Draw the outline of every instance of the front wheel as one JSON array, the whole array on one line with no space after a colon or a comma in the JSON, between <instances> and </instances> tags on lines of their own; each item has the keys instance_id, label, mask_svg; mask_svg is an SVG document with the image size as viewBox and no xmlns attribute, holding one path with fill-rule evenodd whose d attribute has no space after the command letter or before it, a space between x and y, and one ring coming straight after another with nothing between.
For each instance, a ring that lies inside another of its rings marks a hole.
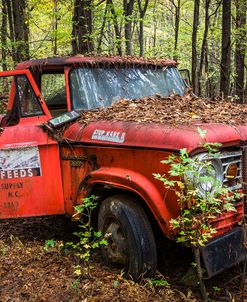
<instances>
[{"instance_id":1,"label":"front wheel","mask_svg":"<svg viewBox=\"0 0 247 302\"><path fill-rule=\"evenodd\" d=\"M103 201L99 211L98 222L99 229L106 238L108 242L107 246L102 249L104 253L108 262L109 263L124 265L126 277L130 277L136 280L143 276L152 276L155 271L157 263L157 254L155 241L151 226L143 210L139 205L134 198L123 195L116 195L106 199Z\"/></svg>"}]
</instances>

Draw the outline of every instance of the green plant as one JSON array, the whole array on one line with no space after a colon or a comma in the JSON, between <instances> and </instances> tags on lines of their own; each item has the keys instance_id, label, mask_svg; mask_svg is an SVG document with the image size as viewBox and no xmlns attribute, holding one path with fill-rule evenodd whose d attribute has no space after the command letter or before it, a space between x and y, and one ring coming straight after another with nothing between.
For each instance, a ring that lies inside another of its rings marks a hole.
<instances>
[{"instance_id":1,"label":"green plant","mask_svg":"<svg viewBox=\"0 0 247 302\"><path fill-rule=\"evenodd\" d=\"M113 287L116 288L120 287L119 286L119 281L117 280L116 279L113 283Z\"/></svg>"},{"instance_id":2,"label":"green plant","mask_svg":"<svg viewBox=\"0 0 247 302\"><path fill-rule=\"evenodd\" d=\"M71 288L75 290L78 289L80 282L80 280L78 279L76 279L72 281L71 284Z\"/></svg>"},{"instance_id":3,"label":"green plant","mask_svg":"<svg viewBox=\"0 0 247 302\"><path fill-rule=\"evenodd\" d=\"M216 292L220 292L221 290L222 289L216 286L213 286L212 289Z\"/></svg>"},{"instance_id":4,"label":"green plant","mask_svg":"<svg viewBox=\"0 0 247 302\"><path fill-rule=\"evenodd\" d=\"M167 280L163 279L146 279L150 287L151 286L156 286L165 287L170 285Z\"/></svg>"},{"instance_id":5,"label":"green plant","mask_svg":"<svg viewBox=\"0 0 247 302\"><path fill-rule=\"evenodd\" d=\"M57 244L55 240L51 239L45 241L44 249L47 253L48 252L50 248L54 248L56 245Z\"/></svg>"},{"instance_id":6,"label":"green plant","mask_svg":"<svg viewBox=\"0 0 247 302\"><path fill-rule=\"evenodd\" d=\"M221 145L218 143L204 143L199 146L204 148L206 152L203 157L199 156L190 157L186 149L181 149L179 155L170 155L167 159L162 161L162 163L169 166L168 172L163 175L159 174L154 174L155 178L163 182L166 189L170 190L174 190L180 204L180 213L178 217L170 220L171 227L176 235L176 241L190 246L194 248L195 259L197 270L202 292L204 291L204 301L206 298L204 285L202 282L202 271L200 263L200 255L199 248L205 245L208 241L217 231L211 223L211 221L223 212L236 211L232 201L242 198L240 193L232 191L222 185L222 180L216 173L213 165L213 161L217 161L219 154L218 150ZM207 131L198 128L199 135L204 138Z\"/></svg>"},{"instance_id":7,"label":"green plant","mask_svg":"<svg viewBox=\"0 0 247 302\"><path fill-rule=\"evenodd\" d=\"M78 277L84 273L88 275L90 274L90 270L92 267L90 264L90 260L93 250L94 250L100 247L108 244L106 239L102 237L101 231L95 231L92 225L92 214L97 205L97 197L93 195L89 196L91 197L84 198L82 204L75 206L75 214L72 216L79 221L79 231L72 233L77 236L79 240L76 242L68 242L67 245L73 247L77 252L77 256L84 261L86 266L84 270L79 266L75 266L75 273Z\"/></svg>"},{"instance_id":8,"label":"green plant","mask_svg":"<svg viewBox=\"0 0 247 302\"><path fill-rule=\"evenodd\" d=\"M0 257L2 255L6 255L7 254L9 249L7 244L3 241L0 241Z\"/></svg>"}]
</instances>

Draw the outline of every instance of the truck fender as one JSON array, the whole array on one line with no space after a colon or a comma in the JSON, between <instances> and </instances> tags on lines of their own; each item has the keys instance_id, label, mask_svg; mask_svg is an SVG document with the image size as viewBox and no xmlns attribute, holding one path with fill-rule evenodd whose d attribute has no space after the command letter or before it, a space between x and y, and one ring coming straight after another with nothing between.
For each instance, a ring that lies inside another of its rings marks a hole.
<instances>
[{"instance_id":1,"label":"truck fender","mask_svg":"<svg viewBox=\"0 0 247 302\"><path fill-rule=\"evenodd\" d=\"M151 181L141 174L138 173L131 170L119 168L107 167L102 167L101 169L95 170L88 175L83 181L77 196L77 203L80 203L82 199L86 196L90 188L96 184L104 184L113 187L132 192L138 195L146 204L152 213L164 233L169 234L169 222L172 216L167 207L164 198L159 190L155 186Z\"/></svg>"}]
</instances>

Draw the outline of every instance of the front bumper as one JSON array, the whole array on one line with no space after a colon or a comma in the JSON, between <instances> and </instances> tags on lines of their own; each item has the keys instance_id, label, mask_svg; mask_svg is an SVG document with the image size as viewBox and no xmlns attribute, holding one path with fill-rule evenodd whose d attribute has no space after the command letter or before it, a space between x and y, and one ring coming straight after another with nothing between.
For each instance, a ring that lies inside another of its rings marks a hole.
<instances>
[{"instance_id":1,"label":"front bumper","mask_svg":"<svg viewBox=\"0 0 247 302\"><path fill-rule=\"evenodd\" d=\"M241 262L245 259L245 255L246 251L243 244L244 240L244 233L242 227L237 227L232 230L228 232L223 235L217 237L208 242L207 245L201 248L201 254L202 258L207 274L207 278L210 278L226 269L231 267Z\"/></svg>"}]
</instances>

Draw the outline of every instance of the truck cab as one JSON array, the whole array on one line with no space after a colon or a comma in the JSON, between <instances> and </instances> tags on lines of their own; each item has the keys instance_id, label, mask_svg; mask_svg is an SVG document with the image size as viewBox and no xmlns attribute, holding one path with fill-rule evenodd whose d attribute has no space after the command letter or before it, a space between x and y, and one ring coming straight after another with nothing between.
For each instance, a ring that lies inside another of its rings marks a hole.
<instances>
[{"instance_id":1,"label":"truck cab","mask_svg":"<svg viewBox=\"0 0 247 302\"><path fill-rule=\"evenodd\" d=\"M203 152L199 147L200 137L196 129L198 125L172 127L164 124L150 124L112 120L105 119L86 121L79 117L81 112L94 110L100 107L108 107L121 98L134 99L156 94L166 96L173 94L183 95L187 88L176 67L176 62L171 60L157 61L142 59L128 59L117 57L89 57L77 56L75 57L34 60L20 63L14 71L1 72L0 76L8 79L10 87L6 114L0 118L0 219L61 214L74 215L74 206L82 202L84 198L92 194L99 196L98 227L104 233L110 234L108 247L105 252L109 261L123 265L126 269L127 274L136 279L143 274L152 275L156 269L157 261L156 243L154 233L154 223L169 238L174 238L169 221L179 215L180 207L174 192L165 190L162 184L153 177L153 173L165 170L161 162L171 154L178 154L180 149L186 148L191 156ZM208 249L202 250L202 254L208 274L212 276L242 259L242 229L238 227L243 217L243 200L235 203L236 211L222 215L215 223L217 227L217 236ZM245 126L238 128L221 124L206 124L202 127L207 131L206 140L222 143L222 155L219 160L223 183L233 190L242 189L242 162L243 154L241 146L247 132ZM224 248L222 254L227 254L232 240L236 240L236 248L224 263L212 263L210 259L220 257L217 248L220 243ZM232 163L236 163L238 172L230 183L225 177L227 168Z\"/></svg>"}]
</instances>

